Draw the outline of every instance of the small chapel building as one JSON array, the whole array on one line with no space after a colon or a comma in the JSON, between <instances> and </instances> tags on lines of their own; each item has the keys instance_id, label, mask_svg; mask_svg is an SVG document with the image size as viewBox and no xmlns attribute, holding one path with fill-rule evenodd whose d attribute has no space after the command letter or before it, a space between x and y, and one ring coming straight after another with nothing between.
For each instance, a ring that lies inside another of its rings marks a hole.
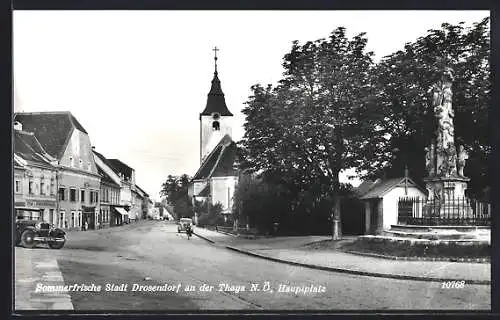
<instances>
[{"instance_id":1,"label":"small chapel building","mask_svg":"<svg viewBox=\"0 0 500 320\"><path fill-rule=\"evenodd\" d=\"M215 48L215 70L207 100L206 106L199 116L200 126L200 166L191 181L188 191L189 196L195 201L207 201L213 205L220 203L222 206L222 214L227 215L232 213L233 197L238 180L238 172L235 166L237 154L237 148L236 144L232 139L232 127L233 115L229 110L226 104L220 81L218 77L217 64L217 48Z\"/></svg>"}]
</instances>

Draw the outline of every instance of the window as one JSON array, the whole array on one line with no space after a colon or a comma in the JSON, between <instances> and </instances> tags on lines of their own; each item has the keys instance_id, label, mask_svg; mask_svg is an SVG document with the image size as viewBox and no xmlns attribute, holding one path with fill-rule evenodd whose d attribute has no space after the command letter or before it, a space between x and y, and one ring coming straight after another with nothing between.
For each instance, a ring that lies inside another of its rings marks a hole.
<instances>
[{"instance_id":1,"label":"window","mask_svg":"<svg viewBox=\"0 0 500 320\"><path fill-rule=\"evenodd\" d=\"M212 129L215 131L219 131L220 129L220 123L218 121L214 121L212 124Z\"/></svg>"},{"instance_id":2,"label":"window","mask_svg":"<svg viewBox=\"0 0 500 320\"><path fill-rule=\"evenodd\" d=\"M78 213L78 227L81 227L82 225L82 213L80 210Z\"/></svg>"},{"instance_id":3,"label":"window","mask_svg":"<svg viewBox=\"0 0 500 320\"><path fill-rule=\"evenodd\" d=\"M74 227L76 226L75 221L76 223L75 218L75 212L71 212L71 226Z\"/></svg>"},{"instance_id":4,"label":"window","mask_svg":"<svg viewBox=\"0 0 500 320\"><path fill-rule=\"evenodd\" d=\"M55 195L55 182L53 177L51 180L50 191L50 195L53 195L51 196Z\"/></svg>"},{"instance_id":5,"label":"window","mask_svg":"<svg viewBox=\"0 0 500 320\"><path fill-rule=\"evenodd\" d=\"M54 209L50 209L49 212L49 222L50 224L54 224Z\"/></svg>"},{"instance_id":6,"label":"window","mask_svg":"<svg viewBox=\"0 0 500 320\"><path fill-rule=\"evenodd\" d=\"M21 181L19 180L15 180L15 192L17 193L21 193Z\"/></svg>"},{"instance_id":7,"label":"window","mask_svg":"<svg viewBox=\"0 0 500 320\"><path fill-rule=\"evenodd\" d=\"M85 190L81 190L80 193L80 202L84 203L85 201Z\"/></svg>"},{"instance_id":8,"label":"window","mask_svg":"<svg viewBox=\"0 0 500 320\"><path fill-rule=\"evenodd\" d=\"M45 195L46 194L45 191L45 183L42 181L41 180L40 187L40 193L41 195Z\"/></svg>"},{"instance_id":9,"label":"window","mask_svg":"<svg viewBox=\"0 0 500 320\"><path fill-rule=\"evenodd\" d=\"M95 191L90 191L90 203L92 204L98 202L98 198L99 192Z\"/></svg>"},{"instance_id":10,"label":"window","mask_svg":"<svg viewBox=\"0 0 500 320\"><path fill-rule=\"evenodd\" d=\"M59 200L61 201L65 201L66 199L66 192L65 188L59 188Z\"/></svg>"},{"instance_id":11,"label":"window","mask_svg":"<svg viewBox=\"0 0 500 320\"><path fill-rule=\"evenodd\" d=\"M70 166L73 167L74 167L74 159L71 155L69 158L70 162Z\"/></svg>"},{"instance_id":12,"label":"window","mask_svg":"<svg viewBox=\"0 0 500 320\"><path fill-rule=\"evenodd\" d=\"M65 220L64 221L65 217L65 213L63 210L61 213L60 211L58 225L59 228L64 228L65 226L65 222L64 224Z\"/></svg>"},{"instance_id":13,"label":"window","mask_svg":"<svg viewBox=\"0 0 500 320\"><path fill-rule=\"evenodd\" d=\"M34 194L34 184L32 180L30 180L29 183L29 194Z\"/></svg>"},{"instance_id":14,"label":"window","mask_svg":"<svg viewBox=\"0 0 500 320\"><path fill-rule=\"evenodd\" d=\"M76 202L77 200L77 190L73 188L71 188L70 191L70 201L72 202Z\"/></svg>"}]
</instances>

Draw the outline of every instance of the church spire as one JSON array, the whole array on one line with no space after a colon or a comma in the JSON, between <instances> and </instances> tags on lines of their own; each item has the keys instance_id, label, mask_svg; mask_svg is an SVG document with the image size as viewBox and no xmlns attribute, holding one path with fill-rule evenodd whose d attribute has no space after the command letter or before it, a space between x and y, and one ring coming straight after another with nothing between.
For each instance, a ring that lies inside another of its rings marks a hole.
<instances>
[{"instance_id":1,"label":"church spire","mask_svg":"<svg viewBox=\"0 0 500 320\"><path fill-rule=\"evenodd\" d=\"M217 64L217 51L220 50L216 47L212 49L215 53L214 58L215 67L214 76L212 80L210 92L209 92L206 106L200 116L205 115L212 115L212 113L217 113L221 116L234 116L228 109L225 102L224 94L221 87L221 83L218 77Z\"/></svg>"},{"instance_id":2,"label":"church spire","mask_svg":"<svg viewBox=\"0 0 500 320\"><path fill-rule=\"evenodd\" d=\"M218 51L220 50L216 47L214 47L213 52L214 50L215 55L214 53L215 70L214 74L217 75L217 51Z\"/></svg>"}]
</instances>

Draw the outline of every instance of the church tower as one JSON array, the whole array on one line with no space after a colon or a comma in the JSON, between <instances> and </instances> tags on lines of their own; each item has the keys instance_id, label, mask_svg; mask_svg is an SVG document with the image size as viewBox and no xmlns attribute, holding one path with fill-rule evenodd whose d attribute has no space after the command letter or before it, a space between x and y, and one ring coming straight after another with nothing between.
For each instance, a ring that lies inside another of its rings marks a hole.
<instances>
[{"instance_id":1,"label":"church tower","mask_svg":"<svg viewBox=\"0 0 500 320\"><path fill-rule=\"evenodd\" d=\"M215 53L214 59L215 63L215 69L214 76L211 83L211 88L208 94L206 107L200 115L200 161L201 163L227 133L230 138L232 135L232 120L233 114L228 109L225 102L224 94L221 87L221 83L218 77L217 66L217 46L213 50Z\"/></svg>"}]
</instances>

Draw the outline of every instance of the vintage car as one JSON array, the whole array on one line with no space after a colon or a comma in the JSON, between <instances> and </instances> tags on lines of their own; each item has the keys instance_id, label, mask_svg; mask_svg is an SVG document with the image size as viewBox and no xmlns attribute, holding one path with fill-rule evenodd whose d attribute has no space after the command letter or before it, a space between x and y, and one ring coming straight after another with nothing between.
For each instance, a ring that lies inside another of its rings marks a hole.
<instances>
[{"instance_id":1,"label":"vintage car","mask_svg":"<svg viewBox=\"0 0 500 320\"><path fill-rule=\"evenodd\" d=\"M186 232L186 227L189 225L192 229L193 225L192 219L188 218L182 218L179 220L178 227L178 233L185 232Z\"/></svg>"},{"instance_id":2,"label":"vintage car","mask_svg":"<svg viewBox=\"0 0 500 320\"><path fill-rule=\"evenodd\" d=\"M46 243L51 249L61 249L64 245L66 241L65 231L59 228L56 228L49 223L45 222L40 219L40 209L34 208L16 208L16 222L15 243L26 248L33 248L38 244Z\"/></svg>"}]
</instances>

